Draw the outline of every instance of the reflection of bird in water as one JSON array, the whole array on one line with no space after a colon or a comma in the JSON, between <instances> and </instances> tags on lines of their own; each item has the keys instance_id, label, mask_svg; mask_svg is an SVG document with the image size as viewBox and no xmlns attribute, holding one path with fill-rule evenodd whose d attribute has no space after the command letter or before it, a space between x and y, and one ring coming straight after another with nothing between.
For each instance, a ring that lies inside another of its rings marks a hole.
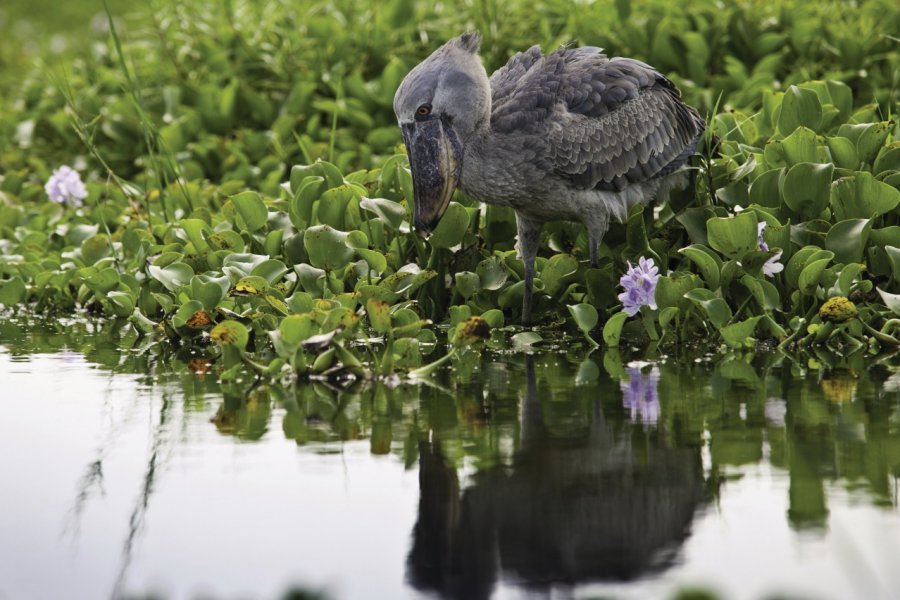
<instances>
[{"instance_id":1,"label":"reflection of bird in water","mask_svg":"<svg viewBox=\"0 0 900 600\"><path fill-rule=\"evenodd\" d=\"M627 580L670 566L680 545L686 540L694 514L707 498L699 450L666 447L654 438L641 437L640 459L634 455L629 437L617 440L595 399L589 425L575 436L556 436L545 426L532 357L526 357L527 388L522 413L520 448L512 472L497 469L476 474L473 484L461 493L456 471L442 456L439 439L420 444L420 491L419 514L408 559L409 578L417 588L436 591L449 598L488 598L500 575L534 589L595 580Z\"/></svg>"},{"instance_id":2,"label":"reflection of bird in water","mask_svg":"<svg viewBox=\"0 0 900 600\"><path fill-rule=\"evenodd\" d=\"M394 106L409 156L414 187L415 227L424 233L434 229L444 213L457 186L477 200L513 208L516 213L520 252L525 264L523 322L530 319L533 270L543 224L554 219L582 222L588 230L591 263L598 263L598 246L612 218L623 220L631 206L667 194L670 189L687 183L683 169L695 149L706 125L695 110L683 103L675 85L652 67L632 58L607 58L598 47L564 48L543 56L538 45L514 56L489 79L478 56L480 37L468 32L448 42L408 73L395 94Z\"/></svg>"}]
</instances>

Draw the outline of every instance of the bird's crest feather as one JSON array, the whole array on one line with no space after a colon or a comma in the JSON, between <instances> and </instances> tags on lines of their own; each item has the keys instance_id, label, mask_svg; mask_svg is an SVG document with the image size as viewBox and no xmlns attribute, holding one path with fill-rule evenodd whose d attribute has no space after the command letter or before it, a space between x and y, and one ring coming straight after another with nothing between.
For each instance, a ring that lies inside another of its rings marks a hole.
<instances>
[{"instance_id":1,"label":"bird's crest feather","mask_svg":"<svg viewBox=\"0 0 900 600\"><path fill-rule=\"evenodd\" d=\"M448 45L453 45L462 50L472 54L476 54L479 52L482 38L478 32L466 32L450 41Z\"/></svg>"}]
</instances>

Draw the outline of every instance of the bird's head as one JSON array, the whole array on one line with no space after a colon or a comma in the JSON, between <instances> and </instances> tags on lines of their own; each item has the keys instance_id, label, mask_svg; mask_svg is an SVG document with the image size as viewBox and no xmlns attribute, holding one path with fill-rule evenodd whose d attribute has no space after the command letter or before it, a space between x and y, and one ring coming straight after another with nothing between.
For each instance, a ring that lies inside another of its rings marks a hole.
<instances>
[{"instance_id":1,"label":"bird's head","mask_svg":"<svg viewBox=\"0 0 900 600\"><path fill-rule=\"evenodd\" d=\"M486 73L478 55L480 36L475 33L465 33L446 43L413 69L403 80L394 97L394 108L402 133L410 163L414 187L414 227L426 235L435 227L446 210L460 177L465 144L471 135L490 118L490 88Z\"/></svg>"}]
</instances>

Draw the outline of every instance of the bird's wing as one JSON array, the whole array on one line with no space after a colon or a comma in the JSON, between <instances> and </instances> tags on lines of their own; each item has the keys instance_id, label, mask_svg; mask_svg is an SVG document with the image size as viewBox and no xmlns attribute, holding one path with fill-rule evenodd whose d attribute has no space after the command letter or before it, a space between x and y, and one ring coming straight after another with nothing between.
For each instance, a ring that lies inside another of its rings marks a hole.
<instances>
[{"instance_id":1,"label":"bird's wing","mask_svg":"<svg viewBox=\"0 0 900 600\"><path fill-rule=\"evenodd\" d=\"M622 189L628 182L643 181L674 171L685 163L694 150L705 124L696 112L682 102L677 88L661 74L638 60L617 58L610 60L594 48L579 48L573 50L563 49L545 57L531 66L517 81L514 89L506 94L502 103L493 109L492 126L508 133L517 130L525 130L547 141L549 167L578 188Z\"/></svg>"},{"instance_id":2,"label":"bird's wing","mask_svg":"<svg viewBox=\"0 0 900 600\"><path fill-rule=\"evenodd\" d=\"M508 60L507 64L491 74L490 83L492 94L492 106L503 104L510 94L514 92L518 84L530 69L543 58L540 47L536 45L527 50L514 55Z\"/></svg>"}]
</instances>

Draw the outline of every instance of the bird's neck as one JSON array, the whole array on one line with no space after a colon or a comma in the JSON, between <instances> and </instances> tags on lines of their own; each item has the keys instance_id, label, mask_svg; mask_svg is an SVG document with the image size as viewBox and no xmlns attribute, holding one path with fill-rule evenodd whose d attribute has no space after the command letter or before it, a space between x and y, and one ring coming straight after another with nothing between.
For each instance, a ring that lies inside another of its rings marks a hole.
<instances>
[{"instance_id":1,"label":"bird's neck","mask_svg":"<svg viewBox=\"0 0 900 600\"><path fill-rule=\"evenodd\" d=\"M476 200L498 205L511 206L520 194L512 193L515 187L514 182L510 180L510 172L504 158L507 154L499 145L498 139L492 132L489 119L485 119L483 123L476 127L463 144L463 157L459 185L463 192Z\"/></svg>"}]
</instances>

